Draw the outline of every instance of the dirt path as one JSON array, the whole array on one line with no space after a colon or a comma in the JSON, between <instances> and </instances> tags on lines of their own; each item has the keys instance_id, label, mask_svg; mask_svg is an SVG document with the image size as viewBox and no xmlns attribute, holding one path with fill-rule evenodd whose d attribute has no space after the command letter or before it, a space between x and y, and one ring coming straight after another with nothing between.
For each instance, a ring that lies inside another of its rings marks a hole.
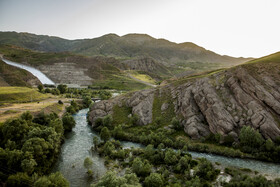
<instances>
[{"instance_id":1,"label":"dirt path","mask_svg":"<svg viewBox=\"0 0 280 187\"><path fill-rule=\"evenodd\" d=\"M128 72L128 76L136 81L137 81L146 85L153 87L157 87L157 85L152 84L141 80L134 77L130 74Z\"/></svg>"}]
</instances>

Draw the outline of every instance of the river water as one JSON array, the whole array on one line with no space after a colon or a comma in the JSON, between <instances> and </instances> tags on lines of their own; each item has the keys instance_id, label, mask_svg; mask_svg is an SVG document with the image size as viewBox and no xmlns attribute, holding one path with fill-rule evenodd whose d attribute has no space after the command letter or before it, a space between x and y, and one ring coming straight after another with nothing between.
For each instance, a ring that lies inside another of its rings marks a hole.
<instances>
[{"instance_id":1,"label":"river water","mask_svg":"<svg viewBox=\"0 0 280 187\"><path fill-rule=\"evenodd\" d=\"M72 187L89 186L93 181L95 179L105 174L107 170L104 164L104 160L96 154L90 151L93 144L93 137L96 136L99 138L99 135L93 131L91 127L87 123L86 116L89 109L83 109L78 112L74 117L76 124L72 132L67 134L65 142L62 146L61 154L52 172L60 171L69 182ZM194 152L189 153L195 158L205 158L213 162L218 162L225 166L232 166L246 168L257 171L263 174L267 174L274 177L280 177L280 165L278 164L264 162L248 159L232 158L216 155L211 154ZM92 169L95 176L94 179L89 179L87 176L86 170L83 166L84 159L88 156L92 158L94 164ZM143 147L143 145L131 142L127 142L123 141L121 143L124 148L137 147Z\"/></svg>"},{"instance_id":2,"label":"river water","mask_svg":"<svg viewBox=\"0 0 280 187\"><path fill-rule=\"evenodd\" d=\"M2 62L3 61L7 64L23 69L28 71L38 78L42 84L47 84L54 85L55 83L51 80L43 73L39 70L30 66L24 65L19 63L13 62L9 60L2 58Z\"/></svg>"}]
</instances>

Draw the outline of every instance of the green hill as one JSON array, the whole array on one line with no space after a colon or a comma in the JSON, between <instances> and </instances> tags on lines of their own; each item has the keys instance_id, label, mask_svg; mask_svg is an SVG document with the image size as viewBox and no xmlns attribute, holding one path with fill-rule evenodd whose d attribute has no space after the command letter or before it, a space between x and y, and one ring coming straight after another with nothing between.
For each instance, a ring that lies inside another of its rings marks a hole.
<instances>
[{"instance_id":1,"label":"green hill","mask_svg":"<svg viewBox=\"0 0 280 187\"><path fill-rule=\"evenodd\" d=\"M46 74L50 79L59 84L69 84L88 85L96 87L102 87L114 89L129 90L137 90L147 88L147 85L138 82L129 77L125 71L129 67L117 60L118 59L99 56L93 57L88 57L72 54L68 52L63 52L59 53L55 52L38 52L15 46L6 46L0 46L0 52L8 59L19 63L23 63L37 68ZM7 75L14 78L7 81L9 85L21 86L23 79L19 79L25 76L14 71L17 74L12 74L12 71L6 68L2 68L3 75ZM13 68L12 66L8 66L3 62L3 66ZM21 72L25 72L27 71L16 69ZM156 78L160 75L153 74ZM5 85L3 80L3 85Z\"/></svg>"},{"instance_id":2,"label":"green hill","mask_svg":"<svg viewBox=\"0 0 280 187\"><path fill-rule=\"evenodd\" d=\"M130 34L123 36L119 36L115 34L109 34L96 38L90 39L70 40L42 35L36 35L27 33L5 32L0 32L0 44L10 44L38 51L53 52L58 52L67 51L88 56L100 56L115 57L123 60L132 59L136 59L144 57L152 58L156 61L168 67L176 66L181 66L182 68L195 69L195 64L193 64L198 62L200 67L208 69L213 69L221 67L227 67L245 62L251 59L241 58L235 58L227 56L222 56L190 42L178 44L164 39L157 39L145 34Z\"/></svg>"}]
</instances>

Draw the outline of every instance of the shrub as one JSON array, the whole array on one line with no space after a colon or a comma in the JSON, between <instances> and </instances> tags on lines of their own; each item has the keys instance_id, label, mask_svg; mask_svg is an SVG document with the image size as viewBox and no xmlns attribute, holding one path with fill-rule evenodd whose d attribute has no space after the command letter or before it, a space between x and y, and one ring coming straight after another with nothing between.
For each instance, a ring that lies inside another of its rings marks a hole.
<instances>
[{"instance_id":1,"label":"shrub","mask_svg":"<svg viewBox=\"0 0 280 187\"><path fill-rule=\"evenodd\" d=\"M68 113L66 113L63 117L62 119L63 125L65 131L72 131L72 129L75 125L76 123L72 115Z\"/></svg>"}]
</instances>

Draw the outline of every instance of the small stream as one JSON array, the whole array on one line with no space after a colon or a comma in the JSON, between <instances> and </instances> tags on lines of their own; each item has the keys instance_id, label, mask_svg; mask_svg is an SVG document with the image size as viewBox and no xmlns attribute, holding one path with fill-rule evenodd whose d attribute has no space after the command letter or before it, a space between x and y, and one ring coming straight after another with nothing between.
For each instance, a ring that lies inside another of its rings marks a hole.
<instances>
[{"instance_id":1,"label":"small stream","mask_svg":"<svg viewBox=\"0 0 280 187\"><path fill-rule=\"evenodd\" d=\"M87 175L86 170L83 166L83 162L86 157L89 156L93 159L93 172L95 176L94 178L99 177L105 174L107 170L104 164L104 160L96 154L91 152L90 150L93 143L93 137L96 136L99 138L99 135L93 131L87 123L86 116L89 109L83 109L78 112L74 117L76 124L72 132L67 134L65 142L62 146L61 153L59 159L54 167L53 172L60 171L69 182L72 187L89 186L93 181L93 179L88 179ZM205 158L213 162L218 162L225 166L232 166L246 168L257 171L262 174L267 174L276 177L280 177L280 166L279 164L263 162L249 159L232 158L216 155L204 153L192 152L188 152L195 158ZM121 141L121 143L124 148L136 147L143 147L143 145L131 142Z\"/></svg>"},{"instance_id":2,"label":"small stream","mask_svg":"<svg viewBox=\"0 0 280 187\"><path fill-rule=\"evenodd\" d=\"M39 79L42 84L49 84L51 85L56 84L51 80L43 73L41 71L30 66L24 65L19 63L13 62L9 60L2 58L2 62L3 60L6 64L26 70L33 74L33 75Z\"/></svg>"}]
</instances>

